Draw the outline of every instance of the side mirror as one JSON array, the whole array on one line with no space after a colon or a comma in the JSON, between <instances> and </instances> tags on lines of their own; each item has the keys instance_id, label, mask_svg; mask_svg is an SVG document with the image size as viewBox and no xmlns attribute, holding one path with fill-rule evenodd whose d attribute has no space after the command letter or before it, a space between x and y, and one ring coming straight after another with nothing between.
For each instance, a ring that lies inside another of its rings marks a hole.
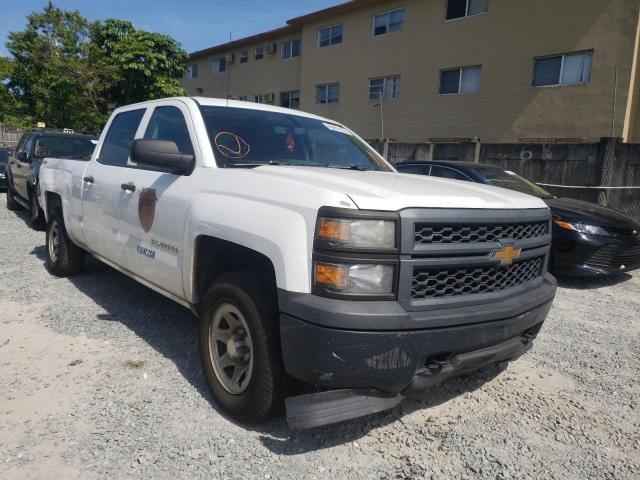
<instances>
[{"instance_id":1,"label":"side mirror","mask_svg":"<svg viewBox=\"0 0 640 480\"><path fill-rule=\"evenodd\" d=\"M27 162L29 159L28 154L29 153L25 151L21 151L18 155L18 160L22 161L23 162Z\"/></svg>"},{"instance_id":2,"label":"side mirror","mask_svg":"<svg viewBox=\"0 0 640 480\"><path fill-rule=\"evenodd\" d=\"M183 174L190 171L193 167L194 157L195 156L181 153L174 141L155 139L135 139L132 145L131 152L131 158L135 163L163 168L178 174Z\"/></svg>"}]
</instances>

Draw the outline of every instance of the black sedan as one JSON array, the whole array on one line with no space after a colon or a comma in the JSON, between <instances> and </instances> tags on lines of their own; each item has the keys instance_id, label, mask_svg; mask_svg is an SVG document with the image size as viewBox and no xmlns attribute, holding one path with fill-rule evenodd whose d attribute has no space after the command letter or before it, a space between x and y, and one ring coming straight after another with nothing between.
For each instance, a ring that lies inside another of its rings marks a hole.
<instances>
[{"instance_id":1,"label":"black sedan","mask_svg":"<svg viewBox=\"0 0 640 480\"><path fill-rule=\"evenodd\" d=\"M428 161L396 164L396 169L402 173L412 173L480 183L514 190L539 197L550 207L553 217L551 269L554 274L576 276L597 276L630 271L640 268L640 226L631 219L615 211L595 204L568 198L557 198L533 182L510 171L497 167L488 165L454 161Z\"/></svg>"}]
</instances>

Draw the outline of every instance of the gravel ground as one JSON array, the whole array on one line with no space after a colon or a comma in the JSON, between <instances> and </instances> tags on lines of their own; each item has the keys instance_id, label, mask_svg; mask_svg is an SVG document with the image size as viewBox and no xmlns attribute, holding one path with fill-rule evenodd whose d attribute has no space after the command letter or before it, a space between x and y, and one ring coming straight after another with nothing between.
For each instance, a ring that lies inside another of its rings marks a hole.
<instances>
[{"instance_id":1,"label":"gravel ground","mask_svg":"<svg viewBox=\"0 0 640 480\"><path fill-rule=\"evenodd\" d=\"M249 428L224 418L209 395L199 364L196 322L188 311L96 261L89 261L87 272L70 279L54 279L43 269L44 234L27 229L24 216L8 212L2 207L0 211L0 478L152 478L156 479L241 478L341 479L346 478L492 478L621 479L640 478L639 380L640 362L640 274L619 276L605 281L562 281L554 307L533 349L514 364L496 366L450 381L435 391L406 401L394 410L361 420L300 433L290 433L283 418Z\"/></svg>"}]
</instances>

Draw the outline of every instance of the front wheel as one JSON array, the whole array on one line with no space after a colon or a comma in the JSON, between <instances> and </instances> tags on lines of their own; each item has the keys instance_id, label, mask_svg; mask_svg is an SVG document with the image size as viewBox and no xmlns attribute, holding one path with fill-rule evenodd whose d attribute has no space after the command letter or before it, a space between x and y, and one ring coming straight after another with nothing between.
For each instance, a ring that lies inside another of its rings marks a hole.
<instances>
[{"instance_id":1,"label":"front wheel","mask_svg":"<svg viewBox=\"0 0 640 480\"><path fill-rule=\"evenodd\" d=\"M286 377L282 363L275 288L268 287L256 280L256 276L242 272L223 275L210 289L206 296L202 310L200 339L203 368L207 381L216 401L228 415L240 421L259 421L277 414L283 407Z\"/></svg>"},{"instance_id":2,"label":"front wheel","mask_svg":"<svg viewBox=\"0 0 640 480\"><path fill-rule=\"evenodd\" d=\"M51 215L47 225L46 238L46 267L53 275L62 277L72 275L81 271L83 266L84 258L84 252L71 241L66 231L61 210L57 209Z\"/></svg>"}]
</instances>

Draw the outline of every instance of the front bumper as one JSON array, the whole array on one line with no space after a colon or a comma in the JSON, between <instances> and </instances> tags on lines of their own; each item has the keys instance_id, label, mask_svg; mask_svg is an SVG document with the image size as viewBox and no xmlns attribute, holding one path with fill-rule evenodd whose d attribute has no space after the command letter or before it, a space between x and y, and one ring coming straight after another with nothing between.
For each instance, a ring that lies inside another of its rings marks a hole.
<instances>
[{"instance_id":1,"label":"front bumper","mask_svg":"<svg viewBox=\"0 0 640 480\"><path fill-rule=\"evenodd\" d=\"M640 267L640 240L624 240L580 233L554 228L552 248L552 270L554 274L559 275L586 277L594 277L632 271Z\"/></svg>"},{"instance_id":2,"label":"front bumper","mask_svg":"<svg viewBox=\"0 0 640 480\"><path fill-rule=\"evenodd\" d=\"M453 320L446 311L428 313L431 318L423 319L428 324L438 323L437 327L416 329L415 311L412 329L376 329L383 317L377 313L386 309L396 310L396 317L390 314L389 323L394 326L402 315L396 302L369 302L369 315L364 310L338 313L327 311L323 318L317 310L309 310L308 315L300 315L302 309L298 306L295 317L291 312L283 312L280 317L283 358L286 371L292 376L308 383L327 388L373 389L388 393L398 393L426 389L455 374L482 366L488 356L472 354L515 339L526 338L528 343L535 337L549 310L555 293L555 280L548 274L543 285L529 295L538 299L535 305L529 305L526 298L517 297L508 310L505 306L502 314L497 313L495 304L473 307L475 314ZM518 355L512 349L506 357ZM489 355L496 361L507 359ZM338 318L343 328L336 325Z\"/></svg>"}]
</instances>

